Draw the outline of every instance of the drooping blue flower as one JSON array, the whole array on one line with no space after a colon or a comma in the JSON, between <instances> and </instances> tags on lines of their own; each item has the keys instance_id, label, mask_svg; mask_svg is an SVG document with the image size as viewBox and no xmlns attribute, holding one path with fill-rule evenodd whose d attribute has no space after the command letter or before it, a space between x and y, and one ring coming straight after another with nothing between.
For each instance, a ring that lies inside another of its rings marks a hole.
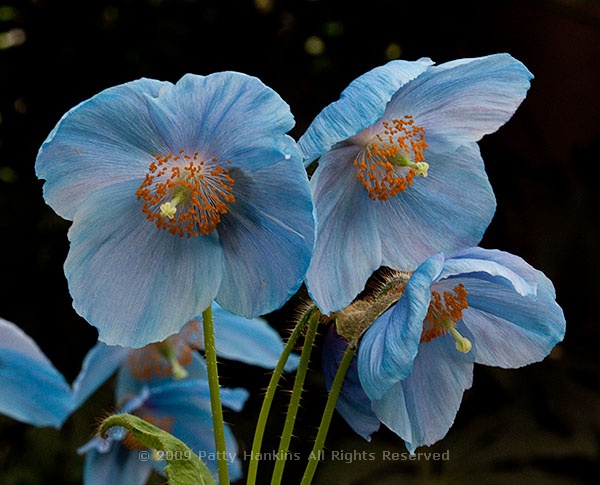
<instances>
[{"instance_id":1,"label":"drooping blue flower","mask_svg":"<svg viewBox=\"0 0 600 485\"><path fill-rule=\"evenodd\" d=\"M477 141L496 130L510 118L526 95L532 76L523 64L505 53L474 59L463 59L435 66L428 58L413 62L397 60L372 70L353 81L342 94L340 99L325 108L315 119L298 142L307 164L320 157L311 184L318 225L314 253L306 278L308 290L322 312L328 314L346 307L364 287L367 280L378 267L385 266L400 270L413 270L426 258L439 252L447 254L478 244L495 211L495 198L487 177Z\"/></svg>"},{"instance_id":2,"label":"drooping blue flower","mask_svg":"<svg viewBox=\"0 0 600 485\"><path fill-rule=\"evenodd\" d=\"M295 124L288 106L276 93L255 78L234 72L224 72L203 76L187 74L174 84L144 78L108 89L66 112L41 147L36 160L36 174L44 180L44 199L63 218L74 221L69 231L70 250L64 267L75 310L100 330L100 339L108 344L135 347L162 340L175 332L215 300L228 311L251 318L277 309L299 288L310 260L314 236L313 208L308 181L296 142L286 134Z\"/></svg>"},{"instance_id":3,"label":"drooping blue flower","mask_svg":"<svg viewBox=\"0 0 600 485\"><path fill-rule=\"evenodd\" d=\"M40 427L49 426L60 428L70 413L71 395L71 389L61 373L57 370L33 340L18 327L10 322L0 318L0 414L4 414L22 422Z\"/></svg>"},{"instance_id":4,"label":"drooping blue flower","mask_svg":"<svg viewBox=\"0 0 600 485\"><path fill-rule=\"evenodd\" d=\"M448 259L438 253L421 264L411 276L399 301L380 316L364 334L357 354L344 385L338 410L355 430L367 439L383 423L402 438L411 452L418 446L431 444L442 438L452 425L462 399L463 392L471 386L474 363L505 368L517 368L543 359L564 336L565 320L562 310L556 302L554 287L547 277L517 256L495 250L485 250L477 247L463 251ZM331 382L340 358L341 337L332 330L324 349L324 369L327 381Z\"/></svg>"},{"instance_id":5,"label":"drooping blue flower","mask_svg":"<svg viewBox=\"0 0 600 485\"><path fill-rule=\"evenodd\" d=\"M73 385L73 406L78 407L110 376L117 371L115 397L120 411L135 414L169 432L181 440L203 459L215 476L217 471L209 388L205 361L197 350L202 349L201 316L189 322L180 332L159 343L154 343L138 349L129 349L98 342L86 357L80 373ZM136 444L125 432L106 439L95 437L80 449L80 453L85 454L84 482L93 485L124 483L135 485L145 483L153 469L161 473L166 464L164 460L151 459L155 455ZM275 330L262 319L248 319L231 314L213 303L213 313L217 354L221 357L267 368L274 367L283 348L283 342ZM225 429L230 477L232 481L241 478L242 472L236 440L230 427L226 425ZM221 397L223 405L235 411L241 410L248 396L247 390L221 388ZM291 355L285 370L294 370L299 360L297 355ZM140 448L146 452L147 462L140 461Z\"/></svg>"}]
</instances>

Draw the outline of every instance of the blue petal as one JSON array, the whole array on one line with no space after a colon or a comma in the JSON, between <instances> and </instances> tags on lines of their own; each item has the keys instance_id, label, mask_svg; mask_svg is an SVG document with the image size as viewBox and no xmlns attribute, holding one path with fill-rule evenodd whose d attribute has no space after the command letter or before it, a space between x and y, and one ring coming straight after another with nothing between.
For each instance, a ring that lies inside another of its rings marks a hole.
<instances>
[{"instance_id":1,"label":"blue petal","mask_svg":"<svg viewBox=\"0 0 600 485\"><path fill-rule=\"evenodd\" d=\"M108 453L103 453L91 448L86 454L84 469L84 477L83 481L84 485L113 485L117 484L140 485L144 485L149 478L153 468L149 462L140 460L139 455L139 450L132 450L117 442Z\"/></svg>"},{"instance_id":2,"label":"blue petal","mask_svg":"<svg viewBox=\"0 0 600 485\"><path fill-rule=\"evenodd\" d=\"M442 140L456 147L471 142L476 142L484 135L494 132L510 118L525 97L533 76L524 65L507 54L497 54L476 59L463 60L429 68L426 72L401 88L395 95L386 110L386 119L410 114L414 117L415 123L425 128L428 141L438 142Z\"/></svg>"},{"instance_id":3,"label":"blue petal","mask_svg":"<svg viewBox=\"0 0 600 485\"><path fill-rule=\"evenodd\" d=\"M446 335L420 345L411 374L406 379L399 381L379 400L374 401L372 406L377 418L404 440L409 451L413 453L417 446L430 445L443 438L453 423L461 402L464 390L471 388L473 365L471 353L464 354L456 350L454 340L451 336Z\"/></svg>"},{"instance_id":4,"label":"blue petal","mask_svg":"<svg viewBox=\"0 0 600 485\"><path fill-rule=\"evenodd\" d=\"M87 354L84 359L81 370L74 382L72 387L73 397L72 408L76 409L87 400L89 396L99 388L123 363L131 349L115 346L109 346L99 341Z\"/></svg>"},{"instance_id":5,"label":"blue petal","mask_svg":"<svg viewBox=\"0 0 600 485\"><path fill-rule=\"evenodd\" d=\"M31 338L25 334L22 330L12 323L0 318L0 389L0 412L20 421L37 426L53 426L59 429L68 416L71 410L71 391L69 385Z\"/></svg>"},{"instance_id":6,"label":"blue petal","mask_svg":"<svg viewBox=\"0 0 600 485\"><path fill-rule=\"evenodd\" d=\"M372 440L371 435L379 429L380 423L371 409L371 402L363 390L359 380L356 356L348 370L336 406L337 410L354 431L368 441ZM348 344L345 340L337 335L333 326L327 334L323 345L322 362L324 378L328 390L330 389L344 352Z\"/></svg>"},{"instance_id":7,"label":"blue petal","mask_svg":"<svg viewBox=\"0 0 600 485\"><path fill-rule=\"evenodd\" d=\"M563 337L565 332L565 318L561 308L555 302L554 289L550 281L540 272L535 272L538 279L538 291L535 297L522 296L511 288L481 279L469 278L460 278L468 293L469 308L463 312L463 321L472 335L473 352L477 363L508 368L515 368L542 360Z\"/></svg>"},{"instance_id":8,"label":"blue petal","mask_svg":"<svg viewBox=\"0 0 600 485\"><path fill-rule=\"evenodd\" d=\"M221 277L222 251L214 234L191 238L182 238L158 229L146 219L135 198L135 191L139 185L138 181L115 184L94 192L80 205L69 232L71 247L64 267L76 311L100 330L99 339L107 344L131 347L140 347L154 341L159 341L180 330L182 326L209 306L217 291Z\"/></svg>"},{"instance_id":9,"label":"blue petal","mask_svg":"<svg viewBox=\"0 0 600 485\"><path fill-rule=\"evenodd\" d=\"M217 470L215 458L216 448L214 442L213 425L208 388L208 382L187 380L171 384L151 390L150 398L145 404L154 416L173 419L173 426L170 432L185 443L195 453L199 455L215 476ZM230 473L232 481L241 478L242 472L240 460L236 458L238 454L238 445L230 427L225 425L226 449ZM221 389L222 404L239 412L248 397L248 393L245 389L238 388L234 389ZM207 453L202 457L201 452Z\"/></svg>"},{"instance_id":10,"label":"blue petal","mask_svg":"<svg viewBox=\"0 0 600 485\"><path fill-rule=\"evenodd\" d=\"M356 158L357 147L350 145L340 145L321 157L318 167L311 180L317 220L317 238L313 255L306 277L307 288L312 298L325 315L346 307L363 290L368 278L381 265L381 250L375 215L375 206L368 197L368 193L357 178L353 162Z\"/></svg>"},{"instance_id":11,"label":"blue petal","mask_svg":"<svg viewBox=\"0 0 600 485\"><path fill-rule=\"evenodd\" d=\"M413 362L418 348L423 326L423 322L427 313L431 296L431 285L442 269L443 259L442 255L435 255L423 263L413 274L407 283L403 294L398 303L386 311L367 331L361 340L358 356L358 369L361 385L371 400L379 400L399 381L406 378L412 372Z\"/></svg>"},{"instance_id":12,"label":"blue petal","mask_svg":"<svg viewBox=\"0 0 600 485\"><path fill-rule=\"evenodd\" d=\"M131 398L131 396L140 394L144 388L153 389L175 382L175 378L171 375L163 376L152 375L148 380L139 379L140 369L133 369L131 361L127 361L120 369L118 373L115 394L116 401L119 403ZM206 363L204 359L198 352L194 352L192 356L192 361L188 364L184 365L187 375L186 380L203 381L207 381L207 374ZM144 349L140 349L136 351L144 351Z\"/></svg>"},{"instance_id":13,"label":"blue petal","mask_svg":"<svg viewBox=\"0 0 600 485\"><path fill-rule=\"evenodd\" d=\"M227 311L250 318L265 314L281 307L297 290L301 284L310 260L314 239L314 228L313 207L306 173L298 159L292 158L288 160L282 159L269 166L249 172L234 168L229 172L235 180L234 193L236 201L222 219L217 230L224 251L223 278L216 300Z\"/></svg>"},{"instance_id":14,"label":"blue petal","mask_svg":"<svg viewBox=\"0 0 600 485\"><path fill-rule=\"evenodd\" d=\"M46 179L43 189L46 202L62 217L71 220L78 207L89 194L100 188L121 181L143 178L149 164L154 160L151 156L153 152L164 153L167 147L149 116L145 96L156 96L160 89L171 84L147 79L142 79L108 89L73 108L63 116L41 147L36 160L36 174L41 179Z\"/></svg>"},{"instance_id":15,"label":"blue petal","mask_svg":"<svg viewBox=\"0 0 600 485\"><path fill-rule=\"evenodd\" d=\"M468 275L509 287L522 296L535 296L537 291L538 277L535 270L520 257L498 250L487 250L476 246L462 251L446 261L440 279L456 276L464 276Z\"/></svg>"},{"instance_id":16,"label":"blue petal","mask_svg":"<svg viewBox=\"0 0 600 485\"><path fill-rule=\"evenodd\" d=\"M220 72L205 76L186 74L173 86L163 89L158 97L149 98L148 102L152 118L173 153L183 149L192 152L198 151L203 158L216 158L223 161L230 160L234 166L239 166L254 170L267 166L276 158L281 157L288 152L284 136L295 124L289 107L276 92L266 86L258 78L235 72Z\"/></svg>"},{"instance_id":17,"label":"blue petal","mask_svg":"<svg viewBox=\"0 0 600 485\"><path fill-rule=\"evenodd\" d=\"M327 151L335 144L353 136L377 121L384 113L386 105L392 96L401 86L423 73L433 62L428 59L422 59L413 62L400 60L396 60L375 68L352 81L342 93L339 100L329 105L320 112L299 140L299 145L302 151L306 165Z\"/></svg>"},{"instance_id":18,"label":"blue petal","mask_svg":"<svg viewBox=\"0 0 600 485\"><path fill-rule=\"evenodd\" d=\"M463 248L475 245L480 241L495 212L495 198L484 168L477 144L470 144L450 153L428 155L428 161L430 165L429 174L426 178L416 178L412 186L402 193L378 205L378 227L383 249L383 264L396 269L408 270L417 267L424 259L440 251L450 255Z\"/></svg>"},{"instance_id":19,"label":"blue petal","mask_svg":"<svg viewBox=\"0 0 600 485\"><path fill-rule=\"evenodd\" d=\"M217 353L220 357L239 361L248 364L271 369L275 367L281 355L284 346L281 336L263 319L259 318L249 319L235 315L222 309L218 304L213 304L213 315L215 335L215 342ZM295 369L299 361L299 356L291 354L284 370L291 371ZM199 326L202 326L202 316L197 319Z\"/></svg>"}]
</instances>

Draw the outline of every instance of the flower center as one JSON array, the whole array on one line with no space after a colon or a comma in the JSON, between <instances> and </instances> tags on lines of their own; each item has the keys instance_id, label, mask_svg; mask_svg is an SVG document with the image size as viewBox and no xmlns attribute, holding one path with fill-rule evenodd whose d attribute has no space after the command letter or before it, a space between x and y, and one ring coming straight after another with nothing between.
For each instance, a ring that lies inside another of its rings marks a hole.
<instances>
[{"instance_id":1,"label":"flower center","mask_svg":"<svg viewBox=\"0 0 600 485\"><path fill-rule=\"evenodd\" d=\"M424 153L427 148L424 128L415 125L412 116L406 115L401 120L395 119L390 122L383 122L384 131L377 134L374 138L361 152L354 162L358 170L357 177L368 192L371 199L385 201L412 186L415 176L427 177L429 165L425 161Z\"/></svg>"},{"instance_id":2,"label":"flower center","mask_svg":"<svg viewBox=\"0 0 600 485\"><path fill-rule=\"evenodd\" d=\"M472 346L471 342L460 334L455 328L456 324L463 316L463 310L468 308L467 297L468 293L464 288L462 283L455 286L452 292L447 291L443 292L443 297L436 291L431 291L431 299L427 314L423 323L423 327L420 342L428 342L436 338L449 332L454 338L456 342L456 348L461 352L465 353L469 352Z\"/></svg>"},{"instance_id":3,"label":"flower center","mask_svg":"<svg viewBox=\"0 0 600 485\"><path fill-rule=\"evenodd\" d=\"M170 376L177 380L186 378L188 373L185 367L193 361L193 352L197 348L192 337L193 333L199 331L196 323L189 323L180 333L169 337L161 342L150 344L140 349L134 349L129 352L127 359L130 372L132 376L141 381L145 381Z\"/></svg>"},{"instance_id":4,"label":"flower center","mask_svg":"<svg viewBox=\"0 0 600 485\"><path fill-rule=\"evenodd\" d=\"M154 222L158 228L168 230L172 234L189 237L210 234L221 221L221 216L229 211L229 204L235 202L233 191L234 180L229 174L229 170L218 164L216 157L208 161L198 160L198 151L190 156L181 149L177 155L169 154L165 156L153 153L155 160L150 164L145 179L136 192L137 200L143 200L142 210L150 221Z\"/></svg>"}]
</instances>

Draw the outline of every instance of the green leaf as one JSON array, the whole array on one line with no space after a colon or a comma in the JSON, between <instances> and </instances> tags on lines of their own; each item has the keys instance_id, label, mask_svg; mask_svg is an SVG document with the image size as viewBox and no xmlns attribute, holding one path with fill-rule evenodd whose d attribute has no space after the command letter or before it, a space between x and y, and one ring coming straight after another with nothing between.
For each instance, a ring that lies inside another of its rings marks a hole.
<instances>
[{"instance_id":1,"label":"green leaf","mask_svg":"<svg viewBox=\"0 0 600 485\"><path fill-rule=\"evenodd\" d=\"M145 446L158 451L167 462L165 470L169 485L182 485L197 484L216 485L216 482L206 465L199 458L185 443L163 430L134 415L124 413L110 416L103 421L100 427L100 435L105 438L108 431L111 427L119 426L128 430L135 439Z\"/></svg>"}]
</instances>

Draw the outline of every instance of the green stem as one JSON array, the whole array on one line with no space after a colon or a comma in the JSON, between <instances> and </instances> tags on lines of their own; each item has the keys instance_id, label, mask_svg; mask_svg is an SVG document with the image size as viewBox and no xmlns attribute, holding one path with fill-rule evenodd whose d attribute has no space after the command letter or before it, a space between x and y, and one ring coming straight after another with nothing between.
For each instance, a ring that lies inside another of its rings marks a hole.
<instances>
[{"instance_id":1,"label":"green stem","mask_svg":"<svg viewBox=\"0 0 600 485\"><path fill-rule=\"evenodd\" d=\"M211 305L202 313L205 356L207 367L210 396L211 408L213 420L215 444L217 453L217 464L219 483L222 485L229 485L229 480L223 414L221 402L216 350L215 344L212 311Z\"/></svg>"},{"instance_id":2,"label":"green stem","mask_svg":"<svg viewBox=\"0 0 600 485\"><path fill-rule=\"evenodd\" d=\"M330 389L328 397L314 445L300 485L309 485L312 481L317 466L320 460L321 453L324 447L326 438L339 395L341 391L344 379L354 357L356 350L354 345L349 344L344 353Z\"/></svg>"},{"instance_id":3,"label":"green stem","mask_svg":"<svg viewBox=\"0 0 600 485\"><path fill-rule=\"evenodd\" d=\"M310 359L310 357L319 322L320 312L315 312L308 317L308 326L295 379L291 397L277 455L277 459L275 464L271 481L271 485L280 485L283 474L283 470L287 460L287 456L297 413L299 406L304 383Z\"/></svg>"},{"instance_id":4,"label":"green stem","mask_svg":"<svg viewBox=\"0 0 600 485\"><path fill-rule=\"evenodd\" d=\"M255 485L259 461L261 447L268 418L273 400L286 363L291 353L295 347L297 341L314 312L318 312L315 306L311 306L302 316L289 338L286 344L270 379L262 405L257 423L252 446L247 477L247 485Z\"/></svg>"}]
</instances>

